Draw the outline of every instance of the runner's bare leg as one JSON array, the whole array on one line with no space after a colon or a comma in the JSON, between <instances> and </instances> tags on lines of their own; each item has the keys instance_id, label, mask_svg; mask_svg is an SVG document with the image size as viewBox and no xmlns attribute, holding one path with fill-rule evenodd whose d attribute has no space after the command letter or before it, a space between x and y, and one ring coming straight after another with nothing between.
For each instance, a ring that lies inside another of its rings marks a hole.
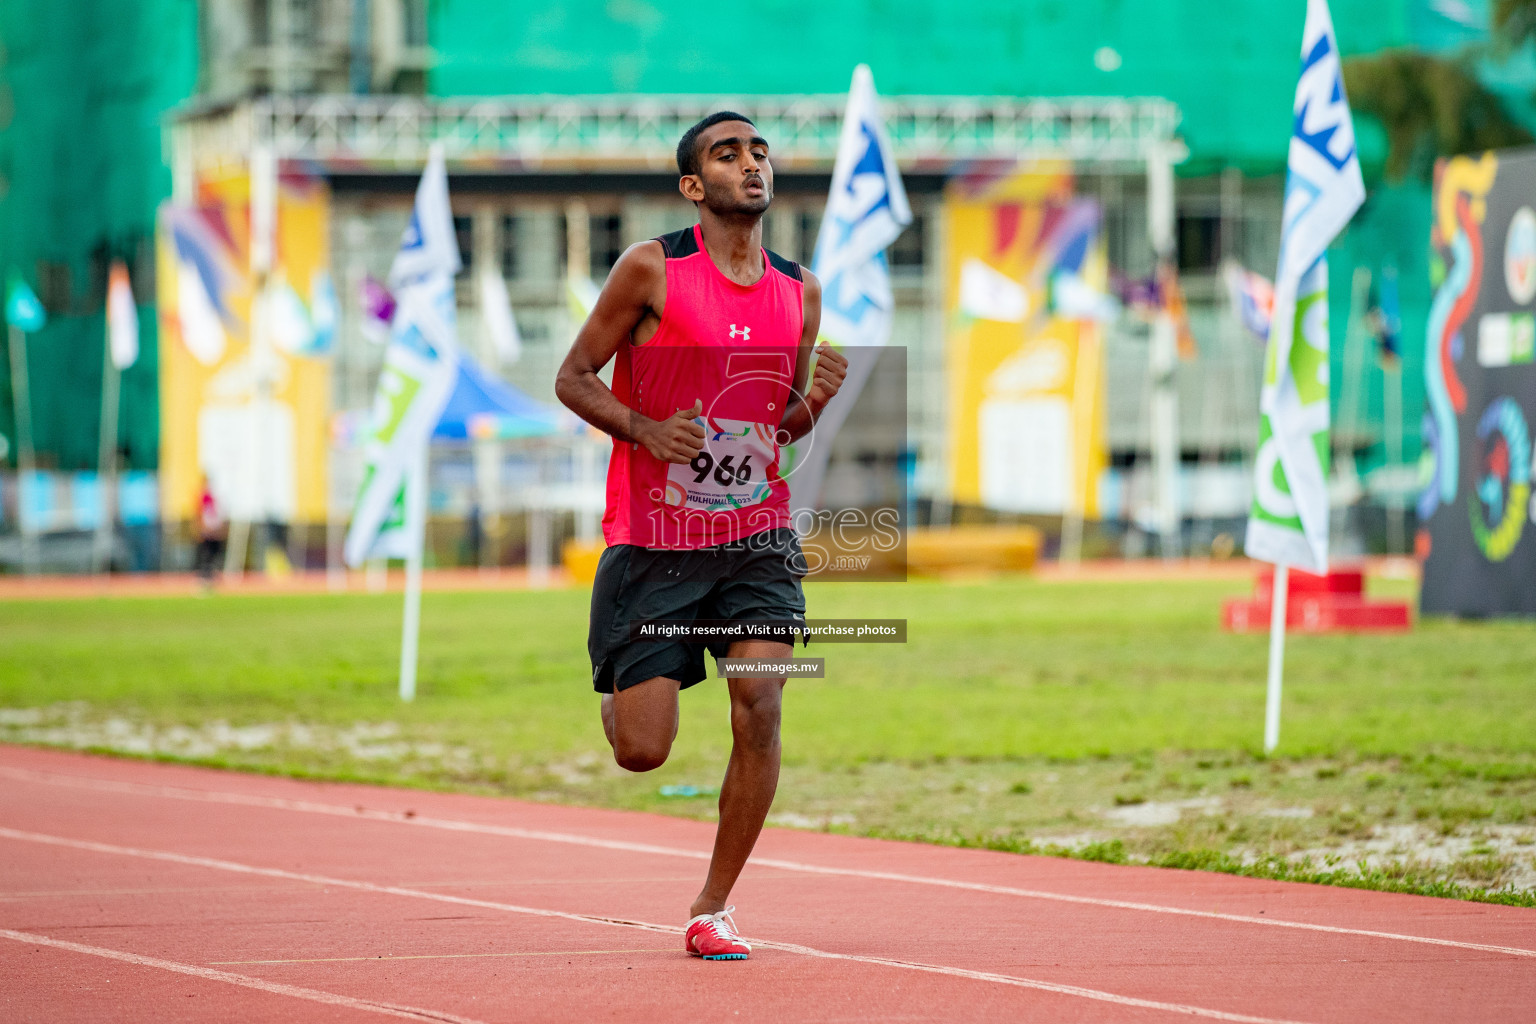
<instances>
[{"instance_id":1,"label":"runner's bare leg","mask_svg":"<svg viewBox=\"0 0 1536 1024\"><path fill-rule=\"evenodd\" d=\"M605 735L614 751L615 761L622 767L635 772L646 772L661 766L667 758L678 730L680 681L664 677L654 677L615 693L602 695L601 716Z\"/></svg>"},{"instance_id":2,"label":"runner's bare leg","mask_svg":"<svg viewBox=\"0 0 1536 1024\"><path fill-rule=\"evenodd\" d=\"M731 891L754 846L774 798L780 769L780 723L784 678L730 678L729 682L733 747L719 798L719 823L706 884L689 911L690 917L724 910ZM794 653L791 645L763 641L737 641L730 646L729 657L787 659Z\"/></svg>"}]
</instances>

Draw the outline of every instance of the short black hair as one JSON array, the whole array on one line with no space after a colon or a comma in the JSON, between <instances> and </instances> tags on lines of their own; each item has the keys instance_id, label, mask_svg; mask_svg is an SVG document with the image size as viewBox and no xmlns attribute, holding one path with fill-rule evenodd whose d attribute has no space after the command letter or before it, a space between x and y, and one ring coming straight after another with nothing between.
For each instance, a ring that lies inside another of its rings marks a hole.
<instances>
[{"instance_id":1,"label":"short black hair","mask_svg":"<svg viewBox=\"0 0 1536 1024\"><path fill-rule=\"evenodd\" d=\"M676 152L676 160L680 175L696 175L700 173L701 168L697 146L698 136L709 127L725 121L740 121L756 126L749 117L734 111L718 111L705 117L688 129L680 139Z\"/></svg>"}]
</instances>

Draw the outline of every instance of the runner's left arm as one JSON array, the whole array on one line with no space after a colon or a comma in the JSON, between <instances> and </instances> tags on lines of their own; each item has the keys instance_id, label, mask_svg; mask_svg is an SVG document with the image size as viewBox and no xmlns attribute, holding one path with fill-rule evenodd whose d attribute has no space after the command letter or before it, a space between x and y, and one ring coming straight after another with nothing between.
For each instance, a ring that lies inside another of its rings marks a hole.
<instances>
[{"instance_id":1,"label":"runner's left arm","mask_svg":"<svg viewBox=\"0 0 1536 1024\"><path fill-rule=\"evenodd\" d=\"M804 305L803 328L799 346L792 390L780 427L788 433L791 442L810 432L821 412L840 389L848 369L848 359L825 343L816 344L821 318L821 285L815 275L806 270L804 274ZM808 389L805 382L811 374L811 360L814 355L815 360L813 376Z\"/></svg>"}]
</instances>

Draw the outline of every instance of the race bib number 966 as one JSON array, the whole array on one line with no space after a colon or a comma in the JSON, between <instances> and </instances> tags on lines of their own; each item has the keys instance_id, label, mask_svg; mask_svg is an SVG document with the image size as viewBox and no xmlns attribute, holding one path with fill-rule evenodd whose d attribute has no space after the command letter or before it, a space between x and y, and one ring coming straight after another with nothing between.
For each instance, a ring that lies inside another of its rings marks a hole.
<instances>
[{"instance_id":1,"label":"race bib number 966","mask_svg":"<svg viewBox=\"0 0 1536 1024\"><path fill-rule=\"evenodd\" d=\"M777 457L776 426L762 423L713 417L695 420L706 429L705 447L690 464L670 464L665 491L665 504L709 511L749 507L765 501L770 495L768 472Z\"/></svg>"}]
</instances>

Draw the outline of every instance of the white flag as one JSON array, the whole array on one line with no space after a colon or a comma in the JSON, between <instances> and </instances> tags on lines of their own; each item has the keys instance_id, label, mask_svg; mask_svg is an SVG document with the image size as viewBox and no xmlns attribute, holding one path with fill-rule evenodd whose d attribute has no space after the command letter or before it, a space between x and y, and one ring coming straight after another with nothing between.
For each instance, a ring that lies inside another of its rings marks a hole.
<instances>
[{"instance_id":1,"label":"white flag","mask_svg":"<svg viewBox=\"0 0 1536 1024\"><path fill-rule=\"evenodd\" d=\"M1024 321L1029 309L1028 295L1023 285L979 259L969 258L961 265L958 292L960 310L965 316L994 321L1020 323Z\"/></svg>"},{"instance_id":2,"label":"white flag","mask_svg":"<svg viewBox=\"0 0 1536 1024\"><path fill-rule=\"evenodd\" d=\"M861 64L854 71L828 198L811 267L822 284L821 338L847 350L848 372L840 392L821 415L813 433L786 448L780 459L790 485L792 510L816 507L835 437L873 369L877 348L888 343L894 303L884 251L913 219L881 114L870 68Z\"/></svg>"},{"instance_id":3,"label":"white flag","mask_svg":"<svg viewBox=\"0 0 1536 1024\"><path fill-rule=\"evenodd\" d=\"M433 144L429 151L429 160L418 186L411 217L388 275L388 284L396 292L409 283L445 274L451 279L462 267L454 227L448 191L445 159L442 144Z\"/></svg>"},{"instance_id":4,"label":"white flag","mask_svg":"<svg viewBox=\"0 0 1536 1024\"><path fill-rule=\"evenodd\" d=\"M1294 104L1278 273L1265 365L1254 498L1244 549L1250 557L1323 573L1328 565L1329 353L1326 249L1363 202L1365 193L1327 0L1308 0L1301 54L1301 69Z\"/></svg>"},{"instance_id":5,"label":"white flag","mask_svg":"<svg viewBox=\"0 0 1536 1024\"><path fill-rule=\"evenodd\" d=\"M215 366L223 359L228 345L228 328L235 320L229 303L244 272L236 264L228 243L197 208L166 203L161 208L162 227L170 243L174 261L175 311L183 344L196 361L203 366Z\"/></svg>"},{"instance_id":6,"label":"white flag","mask_svg":"<svg viewBox=\"0 0 1536 1024\"><path fill-rule=\"evenodd\" d=\"M176 267L177 301L177 313L183 341L191 355L203 366L213 366L221 361L227 348L227 333L217 310L196 267L186 261L178 259Z\"/></svg>"},{"instance_id":7,"label":"white flag","mask_svg":"<svg viewBox=\"0 0 1536 1024\"><path fill-rule=\"evenodd\" d=\"M434 146L418 190L412 219L390 274L397 304L370 420L364 477L343 551L348 564L355 567L376 553L400 554L399 545L386 534L406 478L429 440L456 383L458 368L453 277L461 266L453 233L442 150ZM421 543L418 535L408 542Z\"/></svg>"},{"instance_id":8,"label":"white flag","mask_svg":"<svg viewBox=\"0 0 1536 1024\"><path fill-rule=\"evenodd\" d=\"M308 354L314 345L316 334L309 312L295 288L288 282L285 272L280 267L274 274L268 290L268 304L269 330L275 346L281 351L290 355Z\"/></svg>"},{"instance_id":9,"label":"white flag","mask_svg":"<svg viewBox=\"0 0 1536 1024\"><path fill-rule=\"evenodd\" d=\"M139 331L137 311L126 266L120 261L114 261L110 269L107 308L110 353L113 364L119 371L128 368L136 361L139 353Z\"/></svg>"},{"instance_id":10,"label":"white flag","mask_svg":"<svg viewBox=\"0 0 1536 1024\"><path fill-rule=\"evenodd\" d=\"M500 361L507 364L515 364L521 356L521 338L511 306L505 283L497 269L485 266L478 274L478 287L482 323L489 337L492 347Z\"/></svg>"},{"instance_id":11,"label":"white flag","mask_svg":"<svg viewBox=\"0 0 1536 1024\"><path fill-rule=\"evenodd\" d=\"M334 285L329 272L323 268L317 268L312 272L310 284L310 318L314 333L309 355L325 355L332 351L339 325L340 312Z\"/></svg>"}]
</instances>

